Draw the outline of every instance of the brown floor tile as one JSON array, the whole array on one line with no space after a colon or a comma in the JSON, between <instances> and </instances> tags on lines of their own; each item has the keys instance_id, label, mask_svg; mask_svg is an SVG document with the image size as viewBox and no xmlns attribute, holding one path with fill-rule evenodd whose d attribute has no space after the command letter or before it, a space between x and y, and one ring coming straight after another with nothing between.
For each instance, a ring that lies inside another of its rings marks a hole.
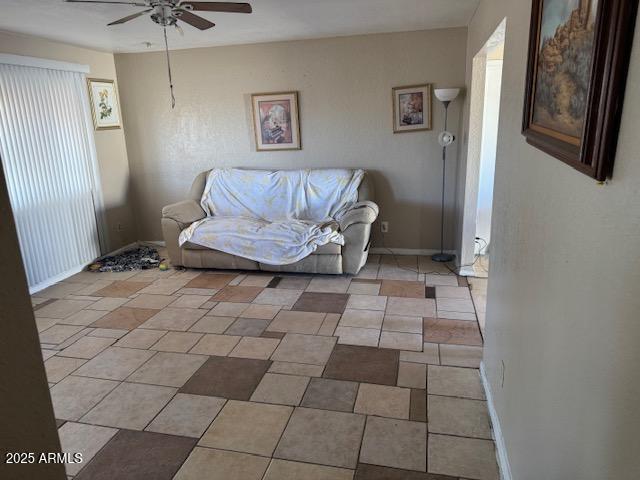
<instances>
[{"instance_id":1,"label":"brown floor tile","mask_svg":"<svg viewBox=\"0 0 640 480\"><path fill-rule=\"evenodd\" d=\"M227 335L236 335L243 336L260 337L271 321L267 320L246 318L238 318L224 333Z\"/></svg>"},{"instance_id":2,"label":"brown floor tile","mask_svg":"<svg viewBox=\"0 0 640 480\"><path fill-rule=\"evenodd\" d=\"M383 280L380 290L379 295L386 296L416 298L425 298L425 287L423 282L413 281L391 280Z\"/></svg>"},{"instance_id":3,"label":"brown floor tile","mask_svg":"<svg viewBox=\"0 0 640 480\"><path fill-rule=\"evenodd\" d=\"M463 287L468 287L469 285L467 278L467 277L462 276L458 276L457 278L458 282L458 286Z\"/></svg>"},{"instance_id":4,"label":"brown floor tile","mask_svg":"<svg viewBox=\"0 0 640 480\"><path fill-rule=\"evenodd\" d=\"M349 298L349 294L339 293L330 293L304 292L299 298L292 308L292 310L312 312L337 313L343 313Z\"/></svg>"},{"instance_id":5,"label":"brown floor tile","mask_svg":"<svg viewBox=\"0 0 640 480\"><path fill-rule=\"evenodd\" d=\"M410 389L392 386L361 383L359 387L358 394L354 408L354 413L402 419L409 419L410 401Z\"/></svg>"},{"instance_id":6,"label":"brown floor tile","mask_svg":"<svg viewBox=\"0 0 640 480\"><path fill-rule=\"evenodd\" d=\"M323 377L335 379L386 385L396 385L399 359L399 350L381 349L373 347L368 347L344 345L336 345L326 366Z\"/></svg>"},{"instance_id":7,"label":"brown floor tile","mask_svg":"<svg viewBox=\"0 0 640 480\"><path fill-rule=\"evenodd\" d=\"M261 334L261 337L268 338L282 339L287 334L284 332L270 332L266 331Z\"/></svg>"},{"instance_id":8,"label":"brown floor tile","mask_svg":"<svg viewBox=\"0 0 640 480\"><path fill-rule=\"evenodd\" d=\"M280 282L282 278L282 277L275 276L270 282L269 282L266 288L277 288L277 287Z\"/></svg>"},{"instance_id":9,"label":"brown floor tile","mask_svg":"<svg viewBox=\"0 0 640 480\"><path fill-rule=\"evenodd\" d=\"M154 315L160 311L156 309L119 307L101 318L92 324L91 327L122 329L126 329L131 330L136 328Z\"/></svg>"},{"instance_id":10,"label":"brown floor tile","mask_svg":"<svg viewBox=\"0 0 640 480\"><path fill-rule=\"evenodd\" d=\"M226 286L215 295L212 298L213 301L229 302L244 303L248 303L254 300L263 289L262 287L250 286Z\"/></svg>"},{"instance_id":11,"label":"brown floor tile","mask_svg":"<svg viewBox=\"0 0 640 480\"><path fill-rule=\"evenodd\" d=\"M410 404L410 414L409 419L413 421L418 421L427 422L427 399L426 390L416 389L411 389Z\"/></svg>"},{"instance_id":12,"label":"brown floor tile","mask_svg":"<svg viewBox=\"0 0 640 480\"><path fill-rule=\"evenodd\" d=\"M352 412L358 390L358 384L354 382L336 380L320 378L312 378L308 386L301 404L303 406L313 408L348 412Z\"/></svg>"},{"instance_id":13,"label":"brown floor tile","mask_svg":"<svg viewBox=\"0 0 640 480\"><path fill-rule=\"evenodd\" d=\"M229 399L244 400L249 400L255 389L271 364L271 361L211 356L195 373L180 390L180 393L215 396Z\"/></svg>"},{"instance_id":14,"label":"brown floor tile","mask_svg":"<svg viewBox=\"0 0 640 480\"><path fill-rule=\"evenodd\" d=\"M189 281L185 286L185 288L199 288L220 289L225 287L228 283L234 279L238 275L232 274L207 274L203 273Z\"/></svg>"},{"instance_id":15,"label":"brown floor tile","mask_svg":"<svg viewBox=\"0 0 640 480\"><path fill-rule=\"evenodd\" d=\"M148 282L116 281L115 281L110 285L95 292L91 295L98 296L111 297L126 298L151 284Z\"/></svg>"},{"instance_id":16,"label":"brown floor tile","mask_svg":"<svg viewBox=\"0 0 640 480\"><path fill-rule=\"evenodd\" d=\"M426 286L425 289L425 296L426 298L435 299L436 297L436 288L433 286Z\"/></svg>"},{"instance_id":17,"label":"brown floor tile","mask_svg":"<svg viewBox=\"0 0 640 480\"><path fill-rule=\"evenodd\" d=\"M354 480L457 480L456 477L445 476L427 473L406 470L379 466L360 463L356 470Z\"/></svg>"},{"instance_id":18,"label":"brown floor tile","mask_svg":"<svg viewBox=\"0 0 640 480\"><path fill-rule=\"evenodd\" d=\"M207 448L196 447L174 478L174 480L261 480L269 464L269 459L255 455Z\"/></svg>"},{"instance_id":19,"label":"brown floor tile","mask_svg":"<svg viewBox=\"0 0 640 480\"><path fill-rule=\"evenodd\" d=\"M477 323L473 321L426 318L424 320L424 341L434 343L443 343L461 345L482 346L482 338Z\"/></svg>"},{"instance_id":20,"label":"brown floor tile","mask_svg":"<svg viewBox=\"0 0 640 480\"><path fill-rule=\"evenodd\" d=\"M427 423L369 416L367 420L361 448L360 459L363 463L373 464L390 467L427 472L426 462L427 452Z\"/></svg>"},{"instance_id":21,"label":"brown floor tile","mask_svg":"<svg viewBox=\"0 0 640 480\"><path fill-rule=\"evenodd\" d=\"M428 435L428 470L432 472L479 480L499 480L499 472L496 460L494 443L490 440L431 434Z\"/></svg>"},{"instance_id":22,"label":"brown floor tile","mask_svg":"<svg viewBox=\"0 0 640 480\"><path fill-rule=\"evenodd\" d=\"M196 439L148 432L140 432L125 430L121 430L105 445L89 464L85 466L76 478L78 480L112 480L117 478L138 479L146 478L155 480L172 479L196 443Z\"/></svg>"}]
</instances>

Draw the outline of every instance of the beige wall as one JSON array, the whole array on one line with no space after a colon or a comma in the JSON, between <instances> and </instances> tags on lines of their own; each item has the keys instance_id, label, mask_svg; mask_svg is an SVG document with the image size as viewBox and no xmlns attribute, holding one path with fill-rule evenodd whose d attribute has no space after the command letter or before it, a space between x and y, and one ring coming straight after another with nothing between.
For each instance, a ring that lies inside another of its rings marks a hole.
<instances>
[{"instance_id":1,"label":"beige wall","mask_svg":"<svg viewBox=\"0 0 640 480\"><path fill-rule=\"evenodd\" d=\"M121 129L94 132L103 193L109 240L108 249L112 250L136 240L136 232L129 200L129 168L124 133ZM4 32L0 31L0 53L5 53L36 57L89 65L90 69L89 77L115 79L116 75L113 54L81 48L36 37ZM120 224L122 229L117 228Z\"/></svg>"},{"instance_id":2,"label":"beige wall","mask_svg":"<svg viewBox=\"0 0 640 480\"><path fill-rule=\"evenodd\" d=\"M439 216L441 161L436 136L442 125L443 108L434 101L434 129L430 132L392 134L391 87L428 82L441 86L458 86L464 83L466 28L427 31L176 51L171 54L177 103L174 112L169 107L165 53L116 54L116 60L134 190L141 240L161 240L160 215L162 206L183 199L196 173L213 167L236 166L267 168L334 167L363 167L373 172L382 219L390 221L390 232L385 239L386 247L437 248L439 244ZM303 150L290 152L256 152L253 143L250 114L250 93L299 90ZM448 206L450 212L454 201L455 162L449 162ZM451 106L452 125L457 124L460 101ZM458 155L453 147L450 158Z\"/></svg>"},{"instance_id":3,"label":"beige wall","mask_svg":"<svg viewBox=\"0 0 640 480\"><path fill-rule=\"evenodd\" d=\"M514 480L640 479L640 460L638 447L640 382L640 255L640 140L636 129L640 118L640 34L635 36L613 180L603 186L526 143L520 132L524 92L530 0L482 0L469 28L467 65L505 15L507 20L497 159L484 362L508 451Z\"/></svg>"}]
</instances>

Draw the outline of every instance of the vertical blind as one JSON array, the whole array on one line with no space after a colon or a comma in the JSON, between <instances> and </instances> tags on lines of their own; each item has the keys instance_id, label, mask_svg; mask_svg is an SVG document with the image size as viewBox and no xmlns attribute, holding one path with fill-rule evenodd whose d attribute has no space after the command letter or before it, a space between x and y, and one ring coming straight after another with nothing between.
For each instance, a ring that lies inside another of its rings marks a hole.
<instances>
[{"instance_id":1,"label":"vertical blind","mask_svg":"<svg viewBox=\"0 0 640 480\"><path fill-rule=\"evenodd\" d=\"M97 257L100 253L94 198L97 174L95 147L84 73L0 63L0 151L29 285L34 290L52 280L79 268Z\"/></svg>"}]
</instances>

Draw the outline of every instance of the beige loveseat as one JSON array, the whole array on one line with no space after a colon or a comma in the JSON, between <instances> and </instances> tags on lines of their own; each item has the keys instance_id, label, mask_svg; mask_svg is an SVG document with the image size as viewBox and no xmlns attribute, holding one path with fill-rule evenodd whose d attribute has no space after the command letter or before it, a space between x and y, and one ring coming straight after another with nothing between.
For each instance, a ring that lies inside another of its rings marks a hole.
<instances>
[{"instance_id":1,"label":"beige loveseat","mask_svg":"<svg viewBox=\"0 0 640 480\"><path fill-rule=\"evenodd\" d=\"M179 234L193 222L203 219L206 215L200 204L209 171L204 171L195 178L186 200L164 207L162 211L162 230L171 263L175 266L199 268L232 269L331 274L357 274L366 262L369 248L371 227L378 214L378 208L374 201L374 189L368 174L365 174L358 190L358 203L339 220L339 228L345 239L345 246L332 243L321 246L312 254L294 263L285 265L270 265L187 242L179 247Z\"/></svg>"}]
</instances>

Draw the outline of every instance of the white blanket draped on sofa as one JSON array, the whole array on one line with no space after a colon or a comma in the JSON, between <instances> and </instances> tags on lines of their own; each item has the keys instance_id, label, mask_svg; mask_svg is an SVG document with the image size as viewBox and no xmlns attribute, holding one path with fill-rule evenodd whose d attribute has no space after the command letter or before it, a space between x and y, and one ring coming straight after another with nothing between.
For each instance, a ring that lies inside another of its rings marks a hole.
<instances>
[{"instance_id":1,"label":"white blanket draped on sofa","mask_svg":"<svg viewBox=\"0 0 640 480\"><path fill-rule=\"evenodd\" d=\"M357 200L357 190L364 174L364 170L330 169L282 171L269 171L234 169L214 169L209 173L201 201L201 206L208 215L205 219L195 222L180 233L179 244L189 242L271 265L283 265L293 263L311 254L320 246L330 242L344 245L344 239L338 228L337 221Z\"/></svg>"}]
</instances>

